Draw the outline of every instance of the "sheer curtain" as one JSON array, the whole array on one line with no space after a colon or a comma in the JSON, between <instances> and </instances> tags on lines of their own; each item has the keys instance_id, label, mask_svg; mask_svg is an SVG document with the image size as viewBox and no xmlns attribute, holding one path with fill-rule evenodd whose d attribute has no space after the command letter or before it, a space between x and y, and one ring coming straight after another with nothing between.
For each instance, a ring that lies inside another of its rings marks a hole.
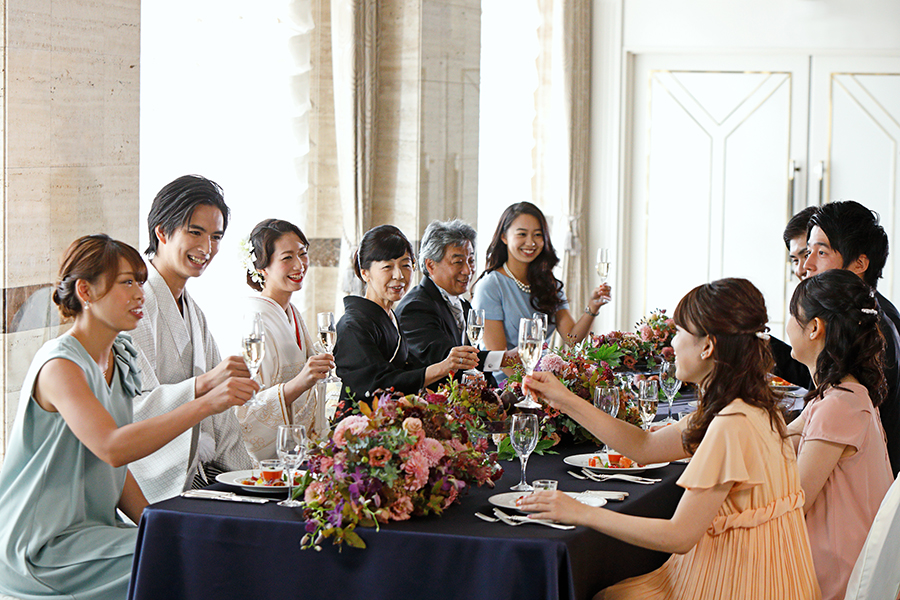
<instances>
[{"instance_id":1,"label":"sheer curtain","mask_svg":"<svg viewBox=\"0 0 900 600\"><path fill-rule=\"evenodd\" d=\"M542 22L538 29L540 51L537 61L539 87L535 93L536 113L534 128L535 141L535 175L532 188L539 204L553 219L553 239L562 261L562 279L576 319L592 287L588 268L591 250L585 246L586 223L585 212L589 189L588 167L589 161L590 100L591 4L580 0L537 0Z\"/></svg>"},{"instance_id":2,"label":"sheer curtain","mask_svg":"<svg viewBox=\"0 0 900 600\"><path fill-rule=\"evenodd\" d=\"M377 29L378 11L377 0L332 0L332 26L335 120L341 211L343 230L339 264L341 269L336 312L343 313L342 297L346 294L362 294L362 285L353 273L351 259L363 235L370 225L374 182L374 154L376 130L377 59L378 41Z\"/></svg>"}]
</instances>

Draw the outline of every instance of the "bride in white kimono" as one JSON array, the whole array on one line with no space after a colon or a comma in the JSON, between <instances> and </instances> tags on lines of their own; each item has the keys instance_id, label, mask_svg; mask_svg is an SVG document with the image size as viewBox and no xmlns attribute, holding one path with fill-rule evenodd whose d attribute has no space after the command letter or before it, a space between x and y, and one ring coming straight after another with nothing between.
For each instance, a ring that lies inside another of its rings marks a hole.
<instances>
[{"instance_id":1,"label":"bride in white kimono","mask_svg":"<svg viewBox=\"0 0 900 600\"><path fill-rule=\"evenodd\" d=\"M256 461L276 457L275 438L278 426L282 424L303 424L314 434L323 435L327 429L324 402L317 399L315 384L326 376L334 365L332 354L317 354L300 313L290 300L293 293L300 290L309 265L307 250L309 241L298 227L284 220L266 219L254 228L244 248L244 258L248 285L262 293L247 300L246 313L258 312L263 318L265 336L265 350L259 374L262 390L257 393L258 403L253 407L241 406L236 411L247 451Z\"/></svg>"}]
</instances>

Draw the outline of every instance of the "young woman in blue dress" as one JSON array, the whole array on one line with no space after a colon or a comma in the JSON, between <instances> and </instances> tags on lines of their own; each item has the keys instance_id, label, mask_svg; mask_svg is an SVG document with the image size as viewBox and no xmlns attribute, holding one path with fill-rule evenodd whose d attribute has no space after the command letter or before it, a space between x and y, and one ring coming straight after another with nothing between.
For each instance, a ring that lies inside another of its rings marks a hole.
<instances>
[{"instance_id":1,"label":"young woman in blue dress","mask_svg":"<svg viewBox=\"0 0 900 600\"><path fill-rule=\"evenodd\" d=\"M232 379L232 394L214 390L166 414L132 424L132 398L141 391L137 352L124 332L134 329L143 315L143 286L148 269L136 249L103 235L78 238L65 252L53 296L63 319L74 318L70 331L46 343L34 357L23 384L16 417L0 476L0 592L26 598L125 599L138 529L119 520L116 509L137 523L147 501L126 465L155 451L208 416L245 402L258 386L249 380Z\"/></svg>"},{"instance_id":2,"label":"young woman in blue dress","mask_svg":"<svg viewBox=\"0 0 900 600\"><path fill-rule=\"evenodd\" d=\"M488 249L485 270L474 288L473 307L485 310L485 332L483 344L487 350L505 350L517 347L519 318L530 317L535 311L548 315L547 339L557 330L566 343L579 343L589 332L594 319L602 306L610 301L611 288L606 283L593 289L582 314L576 318L570 311L561 281L554 276L553 270L560 261L550 239L546 218L539 208L530 202L522 202L508 206L501 217Z\"/></svg>"}]
</instances>

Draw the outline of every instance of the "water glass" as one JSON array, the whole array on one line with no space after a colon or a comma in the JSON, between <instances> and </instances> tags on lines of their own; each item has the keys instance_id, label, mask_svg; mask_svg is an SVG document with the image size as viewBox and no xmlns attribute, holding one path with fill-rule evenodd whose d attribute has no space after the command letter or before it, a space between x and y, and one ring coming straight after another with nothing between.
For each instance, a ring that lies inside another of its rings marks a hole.
<instances>
[{"instance_id":1,"label":"water glass","mask_svg":"<svg viewBox=\"0 0 900 600\"><path fill-rule=\"evenodd\" d=\"M301 506L302 502L292 499L293 493L294 470L302 464L306 457L307 447L307 436L306 427L302 425L279 425L276 440L276 451L287 472L289 492L286 500L278 503L279 506L295 507Z\"/></svg>"},{"instance_id":2,"label":"water glass","mask_svg":"<svg viewBox=\"0 0 900 600\"><path fill-rule=\"evenodd\" d=\"M553 491L557 490L558 486L558 482L555 480L544 479L534 480L533 484L534 491Z\"/></svg>"},{"instance_id":3,"label":"water glass","mask_svg":"<svg viewBox=\"0 0 900 600\"><path fill-rule=\"evenodd\" d=\"M662 361L659 379L660 386L667 399L668 405L668 416L665 422L671 423L676 421L672 417L672 406L675 395L679 392L682 382L676 378L676 366L674 361Z\"/></svg>"},{"instance_id":4,"label":"water glass","mask_svg":"<svg viewBox=\"0 0 900 600\"><path fill-rule=\"evenodd\" d=\"M519 484L510 488L515 491L533 491L533 487L526 482L526 466L530 453L535 449L539 437L538 416L530 413L517 413L512 416L512 422L510 432L510 442L520 460L521 466L521 476Z\"/></svg>"},{"instance_id":5,"label":"water glass","mask_svg":"<svg viewBox=\"0 0 900 600\"><path fill-rule=\"evenodd\" d=\"M618 413L620 405L620 396L618 387L608 386L597 386L593 392L593 402L595 407L615 418ZM605 443L601 452L606 452L609 448Z\"/></svg>"}]
</instances>

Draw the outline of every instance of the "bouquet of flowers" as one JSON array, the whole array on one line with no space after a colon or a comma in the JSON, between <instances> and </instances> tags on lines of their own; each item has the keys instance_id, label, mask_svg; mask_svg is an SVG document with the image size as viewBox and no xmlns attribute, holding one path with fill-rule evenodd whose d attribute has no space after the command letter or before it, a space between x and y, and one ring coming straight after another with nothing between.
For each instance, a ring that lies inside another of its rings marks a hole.
<instances>
[{"instance_id":1,"label":"bouquet of flowers","mask_svg":"<svg viewBox=\"0 0 900 600\"><path fill-rule=\"evenodd\" d=\"M505 422L509 416L496 389L488 387L483 378L464 385L453 380L439 388L438 393L446 397L448 406L458 422L466 427L470 436L483 437L490 433L497 433L492 430L492 425Z\"/></svg>"},{"instance_id":2,"label":"bouquet of flowers","mask_svg":"<svg viewBox=\"0 0 900 600\"><path fill-rule=\"evenodd\" d=\"M670 360L674 359L674 350L670 346L676 330L673 320L666 316L666 309L658 309L642 319L636 325L636 332L628 332L614 331L600 336L591 336L591 346L596 349L593 353L610 357L607 361L613 368L619 367L628 371L644 367L652 369L659 359Z\"/></svg>"},{"instance_id":3,"label":"bouquet of flowers","mask_svg":"<svg viewBox=\"0 0 900 600\"><path fill-rule=\"evenodd\" d=\"M438 514L455 502L468 485L491 485L503 474L495 459L486 453L487 441L483 438L471 442L465 423L458 420L442 394L431 394L424 397L385 393L376 396L370 405L359 402L359 413L348 416L338 423L331 438L321 442L311 451L308 470L297 488L305 499L304 515L307 533L302 540L303 547L320 549L325 538L332 538L335 545L345 544L363 549L366 545L354 529L358 526L373 526L393 520L407 520L413 515Z\"/></svg>"}]
</instances>

